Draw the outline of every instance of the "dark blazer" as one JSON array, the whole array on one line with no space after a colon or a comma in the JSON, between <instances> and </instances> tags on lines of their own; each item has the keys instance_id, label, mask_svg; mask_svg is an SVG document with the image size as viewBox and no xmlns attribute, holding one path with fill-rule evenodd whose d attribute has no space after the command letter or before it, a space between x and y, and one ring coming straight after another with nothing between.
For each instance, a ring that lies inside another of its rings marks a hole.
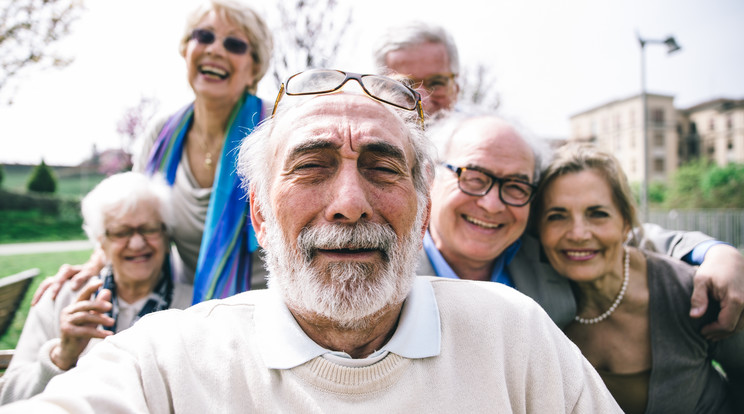
<instances>
[{"instance_id":1,"label":"dark blazer","mask_svg":"<svg viewBox=\"0 0 744 414\"><path fill-rule=\"evenodd\" d=\"M538 239L530 234L524 234L521 239L522 245L512 261L507 267L516 289L535 300L548 314L557 325L562 328L569 324L573 319L577 311L575 299L568 280L557 273L544 256ZM698 243L712 239L708 236L699 232L691 232L669 231L653 224L644 224L643 229L644 237L639 244L647 249L665 254L672 257L680 259L690 252ZM424 249L422 249L416 271L416 275L437 275Z\"/></svg>"}]
</instances>

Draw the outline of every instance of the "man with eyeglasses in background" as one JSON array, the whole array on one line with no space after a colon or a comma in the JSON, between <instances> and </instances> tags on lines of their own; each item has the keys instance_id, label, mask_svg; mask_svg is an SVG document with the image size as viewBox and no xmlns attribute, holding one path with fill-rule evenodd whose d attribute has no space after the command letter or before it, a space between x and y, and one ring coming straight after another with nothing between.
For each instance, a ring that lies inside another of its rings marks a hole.
<instances>
[{"instance_id":1,"label":"man with eyeglasses in background","mask_svg":"<svg viewBox=\"0 0 744 414\"><path fill-rule=\"evenodd\" d=\"M411 22L402 25L389 28L378 41L374 51L374 59L379 71L384 74L393 75L401 75L408 78L411 86L421 94L424 110L428 118L435 118L444 111L452 110L457 102L459 90L457 78L460 68L458 50L451 35L442 27L422 22Z\"/></svg>"},{"instance_id":2,"label":"man with eyeglasses in background","mask_svg":"<svg viewBox=\"0 0 744 414\"><path fill-rule=\"evenodd\" d=\"M251 223L266 254L270 288L201 303L185 310L145 317L132 328L101 343L73 370L54 379L39 397L1 408L0 412L140 412L159 413L318 412L337 413L360 412L622 412L594 370L580 352L531 299L502 285L416 276L414 270L430 211L430 183L434 172L433 151L423 132L420 96L402 83L376 75L361 75L331 70L310 70L291 77L276 100L274 116L255 130L241 146L237 168L249 190ZM364 94L348 92L348 84L361 86Z\"/></svg>"},{"instance_id":3,"label":"man with eyeglasses in background","mask_svg":"<svg viewBox=\"0 0 744 414\"><path fill-rule=\"evenodd\" d=\"M567 325L576 316L576 304L568 280L558 275L542 257L539 243L536 238L524 233L528 223L530 203L533 198L540 172L549 160L549 151L546 144L504 120L492 115L470 115L454 113L439 121L429 132L439 152L438 170L432 188L432 214L417 272L420 276L433 274L443 277L500 282L513 287L536 300L560 327ZM707 295L721 302L719 321L704 327L703 332L713 338L725 336L742 325L744 258L734 247L715 241L700 232L668 232L654 225L644 225L644 245L652 245L654 250L700 266L693 295L694 315L702 316L707 306ZM695 308L696 295L704 296L705 306Z\"/></svg>"}]
</instances>

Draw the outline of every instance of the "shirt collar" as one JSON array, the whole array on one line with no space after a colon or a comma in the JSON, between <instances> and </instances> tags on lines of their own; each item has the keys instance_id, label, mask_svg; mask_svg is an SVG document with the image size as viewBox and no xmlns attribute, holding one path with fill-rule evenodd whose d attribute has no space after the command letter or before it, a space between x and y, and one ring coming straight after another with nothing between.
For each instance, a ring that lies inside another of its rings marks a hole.
<instances>
[{"instance_id":1,"label":"shirt collar","mask_svg":"<svg viewBox=\"0 0 744 414\"><path fill-rule=\"evenodd\" d=\"M436 276L455 279L459 279L459 277L449 265L435 245L428 229L424 238L423 247L434 269ZM491 277L491 281L504 283L512 286L511 280L509 276L506 267L512 260L518 251L521 245L521 237L503 251L501 255L494 259L494 265Z\"/></svg>"},{"instance_id":2,"label":"shirt collar","mask_svg":"<svg viewBox=\"0 0 744 414\"><path fill-rule=\"evenodd\" d=\"M256 312L256 331L260 353L266 366L271 369L289 369L300 365L314 358L330 351L313 342L300 327L284 303L280 295L273 289L269 289L270 294L265 296L266 300L258 304ZM432 286L428 280L417 277L409 294L404 303L396 330L389 342L379 351L388 351L406 358L425 358L439 355L441 347L441 335L439 311Z\"/></svg>"}]
</instances>

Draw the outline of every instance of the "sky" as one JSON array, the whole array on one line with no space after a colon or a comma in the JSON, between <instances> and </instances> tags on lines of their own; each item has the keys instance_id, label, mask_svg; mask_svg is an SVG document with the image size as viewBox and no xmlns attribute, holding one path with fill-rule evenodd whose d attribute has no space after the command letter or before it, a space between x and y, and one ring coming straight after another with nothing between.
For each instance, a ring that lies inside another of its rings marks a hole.
<instances>
[{"instance_id":1,"label":"sky","mask_svg":"<svg viewBox=\"0 0 744 414\"><path fill-rule=\"evenodd\" d=\"M337 58L337 69L367 73L374 71L371 55L373 42L386 26L410 20L424 20L443 25L451 32L459 48L462 67L485 64L496 81L489 87L496 88L502 103L497 112L546 139L569 137L570 116L602 104L641 93L641 57L637 33L646 39L661 40L672 34L683 49L668 55L663 45L646 45L646 91L674 96L677 108L685 108L716 98L744 99L744 0L561 0L506 0L408 1L382 0L368 1L338 0L341 7L351 7L353 22ZM186 14L197 0L85 0L86 9L70 35L57 46L75 61L62 70L29 71L13 90L2 92L13 99L12 105L0 104L0 163L38 163L42 158L50 165L76 165L89 156L94 145L100 150L120 147L123 139L116 131L117 121L143 98L157 98L161 112L171 112L194 98L186 81L184 60L176 50ZM268 76L260 83L258 96L272 102L278 88ZM271 16L279 0L264 0L254 4L265 14Z\"/></svg>"}]
</instances>

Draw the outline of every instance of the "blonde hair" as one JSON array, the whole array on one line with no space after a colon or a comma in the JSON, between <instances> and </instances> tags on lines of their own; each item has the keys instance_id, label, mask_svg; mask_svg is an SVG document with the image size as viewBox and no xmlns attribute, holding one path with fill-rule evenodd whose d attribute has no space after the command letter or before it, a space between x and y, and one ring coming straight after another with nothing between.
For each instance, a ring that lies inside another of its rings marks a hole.
<instances>
[{"instance_id":1,"label":"blonde hair","mask_svg":"<svg viewBox=\"0 0 744 414\"><path fill-rule=\"evenodd\" d=\"M544 207L544 196L546 188L557 178L564 175L589 170L596 172L605 178L610 188L613 200L622 217L631 228L640 227L634 199L626 176L618 160L610 154L600 150L595 146L584 144L567 144L557 150L551 163L545 171L537 191L537 196L533 203L532 217L534 217L536 222Z\"/></svg>"}]
</instances>

